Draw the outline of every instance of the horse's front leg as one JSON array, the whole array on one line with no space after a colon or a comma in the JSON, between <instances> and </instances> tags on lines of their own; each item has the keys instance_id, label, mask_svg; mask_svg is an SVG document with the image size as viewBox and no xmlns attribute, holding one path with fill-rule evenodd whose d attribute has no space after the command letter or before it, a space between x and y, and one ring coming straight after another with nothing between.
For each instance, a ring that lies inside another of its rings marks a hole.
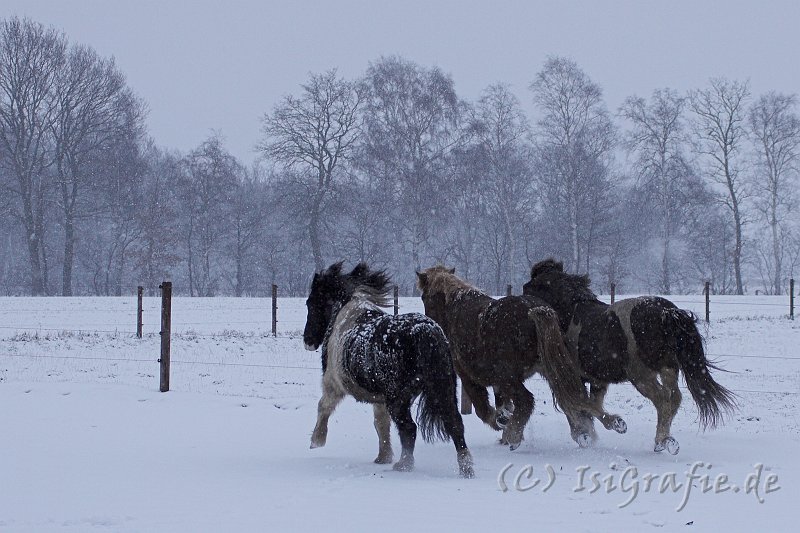
<instances>
[{"instance_id":1,"label":"horse's front leg","mask_svg":"<svg viewBox=\"0 0 800 533\"><path fill-rule=\"evenodd\" d=\"M572 439L582 448L586 448L592 445L597 439L597 435L594 426L594 417L587 411L571 409L563 406L563 410L569 424Z\"/></svg>"},{"instance_id":2,"label":"horse's front leg","mask_svg":"<svg viewBox=\"0 0 800 533\"><path fill-rule=\"evenodd\" d=\"M489 404L487 389L468 378L462 377L461 381L463 394L465 391L475 410L476 415L485 423L495 430L501 430L502 428L497 422L497 413L494 407Z\"/></svg>"},{"instance_id":3,"label":"horse's front leg","mask_svg":"<svg viewBox=\"0 0 800 533\"><path fill-rule=\"evenodd\" d=\"M310 447L312 449L325 446L327 438L328 426L328 421L330 416L344 397L344 392L339 389L327 376L323 376L323 393L318 404L318 415L317 422L312 434Z\"/></svg>"},{"instance_id":4,"label":"horse's front leg","mask_svg":"<svg viewBox=\"0 0 800 533\"><path fill-rule=\"evenodd\" d=\"M378 464L387 464L393 462L393 454L390 435L390 422L391 418L387 409L385 403L373 403L374 419L374 424L379 440L379 450L378 455L374 462Z\"/></svg>"},{"instance_id":5,"label":"horse's front leg","mask_svg":"<svg viewBox=\"0 0 800 533\"><path fill-rule=\"evenodd\" d=\"M604 383L591 383L590 388L590 396L589 400L596 411L593 413L608 430L612 429L619 433L625 433L627 430L627 424L619 415L607 413L604 408L604 399L608 389L608 384Z\"/></svg>"},{"instance_id":6,"label":"horse's front leg","mask_svg":"<svg viewBox=\"0 0 800 533\"><path fill-rule=\"evenodd\" d=\"M507 417L509 423L504 427L502 440L509 445L510 450L514 450L518 448L522 442L524 437L524 429L527 424L534 409L535 402L532 394L527 390L522 382L510 384L509 389L500 390L504 398L510 398L512 407L508 406L509 400L505 400L505 404L498 414Z\"/></svg>"}]
</instances>

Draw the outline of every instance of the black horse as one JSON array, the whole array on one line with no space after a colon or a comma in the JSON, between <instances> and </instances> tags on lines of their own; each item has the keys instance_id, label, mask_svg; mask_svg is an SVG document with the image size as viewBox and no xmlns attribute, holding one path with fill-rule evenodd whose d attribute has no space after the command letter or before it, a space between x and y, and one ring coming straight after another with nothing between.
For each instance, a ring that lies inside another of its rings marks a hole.
<instances>
[{"instance_id":1,"label":"black horse","mask_svg":"<svg viewBox=\"0 0 800 533\"><path fill-rule=\"evenodd\" d=\"M688 388L699 410L701 428L714 427L722 420L723 411L732 411L735 407L735 395L711 378L710 369L719 369L707 360L701 336L696 325L697 318L690 312L678 308L669 300L658 297L642 297L621 300L612 305L601 302L589 288L590 281L587 275L573 275L564 272L562 263L549 259L532 266L530 281L524 285L524 294L540 297L556 309L568 348L577 354L582 368L584 381L590 385L590 399L594 405L592 412L607 428L616 423L619 417L606 413L602 407L608 384L630 381L639 392L653 403L657 411L657 425L654 448L657 453L666 449L672 454L678 454L680 444L670 435L671 425L682 399L678 384L678 375L681 370Z\"/></svg>"},{"instance_id":2,"label":"black horse","mask_svg":"<svg viewBox=\"0 0 800 533\"><path fill-rule=\"evenodd\" d=\"M311 448L324 446L326 442L328 419L340 401L349 393L358 401L373 404L375 426L379 439L379 452L375 462L381 464L390 463L393 459L389 430L390 418L398 428L402 447L401 459L394 465L394 470L409 471L413 469L417 426L411 417L411 405L416 397L420 396L417 417L423 439L429 442L434 439L452 440L456 448L460 476L474 477L471 455L464 440L464 427L456 401L456 379L448 342L441 329L434 321L419 313L388 315L380 308L388 305L389 279L383 271L372 271L362 262L348 274L342 273L342 263L338 262L314 276L307 304L308 312L303 339L307 349L314 350L322 346L322 397L319 402L317 423L312 435Z\"/></svg>"}]
</instances>

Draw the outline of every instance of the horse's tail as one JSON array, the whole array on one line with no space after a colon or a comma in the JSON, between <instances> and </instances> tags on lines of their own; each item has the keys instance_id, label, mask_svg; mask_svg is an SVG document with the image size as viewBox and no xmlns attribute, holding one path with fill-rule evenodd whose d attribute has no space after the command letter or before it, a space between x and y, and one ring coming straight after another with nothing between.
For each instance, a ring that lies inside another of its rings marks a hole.
<instances>
[{"instance_id":1,"label":"horse's tail","mask_svg":"<svg viewBox=\"0 0 800 533\"><path fill-rule=\"evenodd\" d=\"M430 328L421 329L422 334L417 343L418 355L417 368L422 390L419 397L417 416L417 422L422 438L427 442L438 440L449 441L451 437L448 427L453 428L463 424L457 405L456 394L456 376L453 366L449 344L444 334L437 325Z\"/></svg>"},{"instance_id":2,"label":"horse's tail","mask_svg":"<svg viewBox=\"0 0 800 533\"><path fill-rule=\"evenodd\" d=\"M581 409L587 403L586 392L581 377L582 373L579 361L576 355L566 347L560 330L558 316L552 308L544 306L535 306L529 312L529 317L535 324L537 340L537 349L543 365L543 373L551 389L555 408L573 412Z\"/></svg>"},{"instance_id":3,"label":"horse's tail","mask_svg":"<svg viewBox=\"0 0 800 533\"><path fill-rule=\"evenodd\" d=\"M702 337L696 325L697 317L691 312L675 308L670 308L663 311L664 330L671 343L688 388L698 408L700 425L704 429L709 427L713 428L723 421L723 412L732 412L736 407L736 396L729 390L715 381L710 374L710 369L721 370L706 358Z\"/></svg>"}]
</instances>

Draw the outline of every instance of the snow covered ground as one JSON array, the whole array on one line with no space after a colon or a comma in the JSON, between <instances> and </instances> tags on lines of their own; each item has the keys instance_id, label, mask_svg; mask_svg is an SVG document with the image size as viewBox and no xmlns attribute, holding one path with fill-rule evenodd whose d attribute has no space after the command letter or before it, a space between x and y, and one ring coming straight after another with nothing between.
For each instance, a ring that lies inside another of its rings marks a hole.
<instances>
[{"instance_id":1,"label":"snow covered ground","mask_svg":"<svg viewBox=\"0 0 800 533\"><path fill-rule=\"evenodd\" d=\"M740 396L740 410L720 429L703 433L697 429L695 408L687 394L672 429L682 448L677 456L652 453L655 409L628 384L610 388L606 406L626 419L629 430L624 436L598 428L600 439L594 448L582 451L570 440L565 417L553 410L545 384L536 377L529 382L538 402L521 448L513 452L496 443L497 436L473 415L465 417L467 439L476 461L476 480L459 479L452 444L417 442L416 471L402 474L371 462L378 450L370 408L347 399L332 417L327 447L308 450L319 391L319 352L305 352L299 335L306 317L302 298L279 300L279 338L270 337L270 301L259 299L173 299L172 392L158 393L159 298L145 298L145 337L135 339L135 298L0 298L0 531L272 531L455 530L626 531L787 531L796 529L800 438L800 323L788 320L785 297L713 298L711 325L704 327L710 355L729 371L715 376ZM675 303L703 314L702 297L680 296ZM703 494L705 479L694 479L687 498L687 470L707 476L712 489ZM401 299L401 311L422 310L419 299ZM729 479L715 490L712 485L723 474ZM603 487L593 491L593 474ZM659 476L646 487L647 476ZM393 431L395 452L400 444Z\"/></svg>"}]
</instances>

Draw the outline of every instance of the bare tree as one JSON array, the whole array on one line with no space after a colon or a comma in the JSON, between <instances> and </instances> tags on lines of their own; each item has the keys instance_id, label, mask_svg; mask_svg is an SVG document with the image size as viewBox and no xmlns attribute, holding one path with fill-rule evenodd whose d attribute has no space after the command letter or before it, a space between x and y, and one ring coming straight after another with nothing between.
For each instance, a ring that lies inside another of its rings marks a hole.
<instances>
[{"instance_id":1,"label":"bare tree","mask_svg":"<svg viewBox=\"0 0 800 533\"><path fill-rule=\"evenodd\" d=\"M497 226L497 221L490 218L487 213L487 200L485 195L484 180L489 173L489 164L480 146L471 146L466 150L460 150L454 154L453 160L456 178L451 192L437 200L447 204L447 224L441 224L442 230L438 232L432 257L436 262L454 265L462 276L481 286L485 286L483 262L484 256L490 255L496 264L503 264L506 250L502 241L503 228Z\"/></svg>"},{"instance_id":2,"label":"bare tree","mask_svg":"<svg viewBox=\"0 0 800 533\"><path fill-rule=\"evenodd\" d=\"M104 176L103 181L92 194L102 193L103 197L95 209L98 213L93 217L106 223L106 236L109 250L107 263L111 281L109 285L110 294L121 295L126 274L130 267L134 244L142 237L143 229L139 223L142 210L146 204L145 176L147 172L147 162L143 153L144 143L139 125L140 109L135 100L125 101L118 106L118 129L103 145L102 156L95 159L94 171Z\"/></svg>"},{"instance_id":3,"label":"bare tree","mask_svg":"<svg viewBox=\"0 0 800 533\"><path fill-rule=\"evenodd\" d=\"M594 233L603 219L603 208L607 206L607 198L610 187L608 172L608 160L615 142L615 132L602 98L602 90L570 59L551 56L530 86L534 100L541 114L535 132L539 177L546 189L543 194L551 202L546 216L558 216L565 211L569 238L570 267L576 273L585 267L588 272Z\"/></svg>"},{"instance_id":4,"label":"bare tree","mask_svg":"<svg viewBox=\"0 0 800 533\"><path fill-rule=\"evenodd\" d=\"M465 143L465 128L460 127L466 106L457 98L452 78L437 68L425 68L399 57L384 57L369 66L365 78L365 134L359 161L362 170L381 179L383 187L392 192L395 206L392 215L399 239L407 248L412 266L420 270L425 247L430 243L433 234L443 229L448 203L446 199L453 181L453 163L450 156Z\"/></svg>"},{"instance_id":5,"label":"bare tree","mask_svg":"<svg viewBox=\"0 0 800 533\"><path fill-rule=\"evenodd\" d=\"M112 145L140 132L143 106L126 87L124 77L112 60L101 59L91 47L75 46L69 50L66 64L59 75L55 87L55 107L56 119L52 125L55 153L55 166L60 206L63 214L64 244L62 291L63 296L72 296L72 275L77 221L91 216L104 208L96 201L98 188L103 186L103 178L96 168L105 151L113 150Z\"/></svg>"},{"instance_id":6,"label":"bare tree","mask_svg":"<svg viewBox=\"0 0 800 533\"><path fill-rule=\"evenodd\" d=\"M630 122L631 127L626 136L627 147L635 156L635 176L648 204L653 208L650 212L657 220L656 226L659 230L661 242L660 279L659 291L665 294L671 294L676 273L674 263L676 263L674 241L682 237L681 232L685 228L683 216L692 199L689 195L689 185L696 177L685 156L685 133L683 116L686 100L671 89L659 89L654 92L649 102L637 96L628 97L620 108L620 115Z\"/></svg>"},{"instance_id":7,"label":"bare tree","mask_svg":"<svg viewBox=\"0 0 800 533\"><path fill-rule=\"evenodd\" d=\"M321 271L325 265L322 247L323 236L321 232L326 202L331 196L342 163L348 159L359 133L359 119L357 113L361 98L354 84L338 77L336 69L321 74L313 74L307 83L302 85L301 97L287 96L273 109L272 113L263 117L263 127L264 139L259 147L265 155L290 171L287 175L297 177L304 197L297 198L297 205L306 209L309 239L316 269Z\"/></svg>"},{"instance_id":8,"label":"bare tree","mask_svg":"<svg viewBox=\"0 0 800 533\"><path fill-rule=\"evenodd\" d=\"M260 179L258 166L251 170L243 173L237 185L232 198L231 214L232 234L227 244L234 266L230 281L235 296L239 297L244 295L248 290L255 291L255 275L253 268L256 262L255 253L258 243L266 238L265 231L265 213L269 212L267 205L267 195L264 190L265 185Z\"/></svg>"},{"instance_id":9,"label":"bare tree","mask_svg":"<svg viewBox=\"0 0 800 533\"><path fill-rule=\"evenodd\" d=\"M721 200L731 214L735 243L732 254L736 294L744 294L742 276L743 228L749 221L744 204L749 195L742 172L744 144L746 140L746 103L750 93L747 82L732 81L722 78L715 78L710 81L710 88L690 91L690 105L696 117L694 126L699 152L709 162L708 171L710 179L724 188L725 192L722 196Z\"/></svg>"},{"instance_id":10,"label":"bare tree","mask_svg":"<svg viewBox=\"0 0 800 533\"><path fill-rule=\"evenodd\" d=\"M533 206L532 154L529 142L530 128L518 100L506 85L496 84L486 89L477 103L474 115L477 145L486 163L485 173L482 177L481 188L491 222L484 227L488 230L486 236L494 265L494 287L497 294L502 294L507 284L513 283L515 276L521 269L517 268L520 234L525 218L532 214Z\"/></svg>"},{"instance_id":11,"label":"bare tree","mask_svg":"<svg viewBox=\"0 0 800 533\"><path fill-rule=\"evenodd\" d=\"M797 181L798 163L800 159L800 120L796 112L796 96L770 92L760 97L751 108L748 115L750 131L754 139L756 150L757 172L754 184L754 192L757 198L756 207L769 228L771 244L771 256L769 261L765 261L771 268L770 291L774 294L781 294L783 269L782 265L789 228L785 226L786 219L796 205L794 191Z\"/></svg>"},{"instance_id":12,"label":"bare tree","mask_svg":"<svg viewBox=\"0 0 800 533\"><path fill-rule=\"evenodd\" d=\"M735 245L735 237L732 225L729 222L729 215L726 207L713 201L706 210L698 210L696 220L688 222L699 229L690 235L689 248L689 255L699 277L710 282L712 294L727 294L736 289L735 276L730 259Z\"/></svg>"},{"instance_id":13,"label":"bare tree","mask_svg":"<svg viewBox=\"0 0 800 533\"><path fill-rule=\"evenodd\" d=\"M181 176L180 196L184 209L184 236L187 254L186 258L191 296L214 296L218 288L222 264L227 259L223 251L224 239L231 230L231 209L238 181L242 173L241 165L223 148L220 136L214 135L185 157L183 161L184 171Z\"/></svg>"},{"instance_id":14,"label":"bare tree","mask_svg":"<svg viewBox=\"0 0 800 533\"><path fill-rule=\"evenodd\" d=\"M161 280L169 277L170 270L180 263L178 226L180 206L176 186L180 184L181 168L180 156L157 149L151 142L144 150L143 156L147 162L141 185L142 197L140 209L136 210L136 225L139 230L139 235L132 248L131 253L133 264L149 295L154 296Z\"/></svg>"},{"instance_id":15,"label":"bare tree","mask_svg":"<svg viewBox=\"0 0 800 533\"><path fill-rule=\"evenodd\" d=\"M48 290L48 269L45 242L47 228L45 222L52 186L46 172L53 162L51 129L57 118L57 108L53 104L58 73L64 67L66 43L64 35L29 20L13 17L0 23L0 153L0 162L7 171L9 179L2 184L5 191L18 199L12 213L22 224L25 231L30 267L31 294L44 295Z\"/></svg>"},{"instance_id":16,"label":"bare tree","mask_svg":"<svg viewBox=\"0 0 800 533\"><path fill-rule=\"evenodd\" d=\"M388 267L391 258L397 251L394 247L394 242L385 236L391 234L391 217L386 216L385 206L391 205L392 198L380 184L379 180L359 175L350 180L340 194L341 204L345 217L340 223L340 233L338 247L344 257L349 257L354 262L366 262L378 268Z\"/></svg>"}]
</instances>

